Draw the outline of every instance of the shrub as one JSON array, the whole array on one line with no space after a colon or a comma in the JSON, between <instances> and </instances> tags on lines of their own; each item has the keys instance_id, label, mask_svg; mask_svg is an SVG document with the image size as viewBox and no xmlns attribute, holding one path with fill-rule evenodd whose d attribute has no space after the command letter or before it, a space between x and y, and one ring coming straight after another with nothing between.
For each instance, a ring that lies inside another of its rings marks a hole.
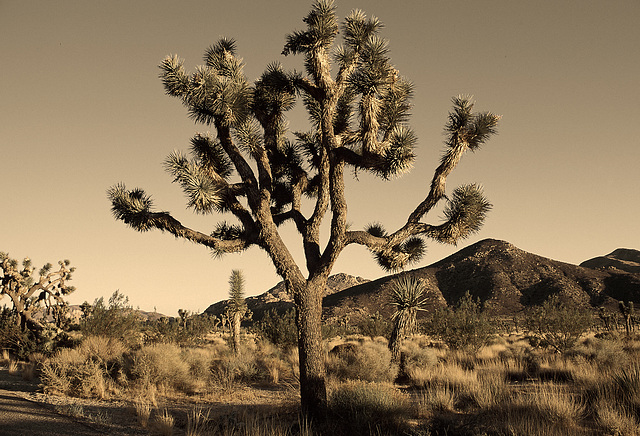
<instances>
[{"instance_id":1,"label":"shrub","mask_svg":"<svg viewBox=\"0 0 640 436\"><path fill-rule=\"evenodd\" d=\"M391 381L396 377L398 369L396 365L392 365L391 358L391 352L384 343L370 341L366 341L360 345L352 344L344 344L336 346L329 354L327 361L327 373L343 380L358 380L374 382L387 382Z\"/></svg>"},{"instance_id":2,"label":"shrub","mask_svg":"<svg viewBox=\"0 0 640 436\"><path fill-rule=\"evenodd\" d=\"M236 382L248 382L256 379L258 372L258 366L256 362L255 354L250 351L245 347L241 347L236 354L228 352L220 357L212 360L211 370L214 381L224 388L231 388Z\"/></svg>"},{"instance_id":3,"label":"shrub","mask_svg":"<svg viewBox=\"0 0 640 436\"><path fill-rule=\"evenodd\" d=\"M328 405L329 413L337 418L345 434L402 434L405 418L410 414L411 404L407 396L395 389L392 385L355 381L351 381L340 385L329 394Z\"/></svg>"},{"instance_id":4,"label":"shrub","mask_svg":"<svg viewBox=\"0 0 640 436\"><path fill-rule=\"evenodd\" d=\"M265 313L262 319L254 325L258 335L276 345L284 348L296 346L298 341L298 332L295 319L295 310L291 309L279 315L275 310L271 310Z\"/></svg>"},{"instance_id":5,"label":"shrub","mask_svg":"<svg viewBox=\"0 0 640 436\"><path fill-rule=\"evenodd\" d=\"M61 349L52 357L43 363L41 378L46 392L58 393L72 396L105 398L106 394L106 390L105 371L103 366L98 362L87 357L80 348L76 349Z\"/></svg>"},{"instance_id":6,"label":"shrub","mask_svg":"<svg viewBox=\"0 0 640 436\"><path fill-rule=\"evenodd\" d=\"M96 337L87 337L76 349L61 348L53 356L42 363L42 380L46 391L60 393L73 396L104 398L109 390L115 390L113 378L119 370L123 360L123 354L126 350L125 346L118 340L112 338Z\"/></svg>"},{"instance_id":7,"label":"shrub","mask_svg":"<svg viewBox=\"0 0 640 436\"><path fill-rule=\"evenodd\" d=\"M426 333L441 340L450 348L456 350L460 349L475 353L483 346L487 344L495 332L495 328L491 321L481 307L480 300L474 300L468 291L453 308L447 307L437 310L423 323Z\"/></svg>"},{"instance_id":8,"label":"shrub","mask_svg":"<svg viewBox=\"0 0 640 436\"><path fill-rule=\"evenodd\" d=\"M138 313L128 304L128 298L116 290L110 298L108 306L105 305L102 297L96 300L93 305L88 311L88 316L83 319L80 325L83 335L88 336L100 336L122 340L128 346L140 345L141 339L141 324Z\"/></svg>"},{"instance_id":9,"label":"shrub","mask_svg":"<svg viewBox=\"0 0 640 436\"><path fill-rule=\"evenodd\" d=\"M542 304L531 309L527 315L526 320L527 329L540 341L540 345L549 346L561 353L566 351L573 347L581 336L588 331L593 322L593 318L591 314L583 309L573 306L568 306L561 301L558 295L553 295Z\"/></svg>"},{"instance_id":10,"label":"shrub","mask_svg":"<svg viewBox=\"0 0 640 436\"><path fill-rule=\"evenodd\" d=\"M129 355L127 361L127 373L129 378L143 385L151 384L159 388L170 388L185 391L190 391L192 387L192 380L189 375L190 367L181 357L181 350L176 344L153 344L144 346Z\"/></svg>"},{"instance_id":11,"label":"shrub","mask_svg":"<svg viewBox=\"0 0 640 436\"><path fill-rule=\"evenodd\" d=\"M418 368L423 369L428 369L434 367L438 362L438 357L436 351L431 348L423 347L420 346L414 342L409 341L405 341L401 349L401 354L403 357L404 369L406 373L413 371Z\"/></svg>"},{"instance_id":12,"label":"shrub","mask_svg":"<svg viewBox=\"0 0 640 436\"><path fill-rule=\"evenodd\" d=\"M392 324L387 320L378 312L373 315L363 319L357 324L357 329L361 335L370 337L372 339L376 337L384 337L388 339L391 333L392 328Z\"/></svg>"}]
</instances>

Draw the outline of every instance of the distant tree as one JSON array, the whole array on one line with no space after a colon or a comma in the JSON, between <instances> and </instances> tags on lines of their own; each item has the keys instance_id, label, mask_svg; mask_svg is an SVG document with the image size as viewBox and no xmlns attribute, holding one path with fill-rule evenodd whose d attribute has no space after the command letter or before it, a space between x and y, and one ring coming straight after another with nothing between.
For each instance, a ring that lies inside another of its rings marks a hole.
<instances>
[{"instance_id":1,"label":"distant tree","mask_svg":"<svg viewBox=\"0 0 640 436\"><path fill-rule=\"evenodd\" d=\"M367 247L383 268L392 272L422 258L425 238L453 244L479 230L490 207L478 184L463 185L446 195L446 180L467 150L475 151L495 133L499 117L490 113L474 113L470 97L456 97L445 128L445 151L431 181L429 192L397 230L388 233L380 224L357 230L348 229L344 173L349 170L366 171L386 180L401 175L412 166L417 137L408 124L413 86L390 62L387 41L377 35L383 24L376 18L367 18L361 10L355 10L342 22L342 46L333 46L340 29L332 0L318 0L304 19L307 28L287 35L283 55L303 55L305 72L286 72L280 64L273 62L253 85L244 77L242 60L237 56L235 40L222 39L206 50L203 65L189 75L178 56L167 57L161 64L161 78L167 93L180 99L193 119L215 129L215 133L196 134L191 141L191 159L178 151L171 153L164 165L184 191L188 206L198 213L231 213L236 223L220 222L211 233L203 233L184 226L169 213L155 210L150 196L143 189L128 189L121 182L108 190L114 216L138 231L158 229L210 248L217 255L243 251L254 245L266 251L295 302L299 340L301 406L306 413L322 414L326 407L325 367L321 328L322 301L330 272L344 248L355 243ZM289 134L285 113L292 109L300 96L310 120L310 129ZM291 221L301 236L304 256L303 264L297 262L281 236L280 225ZM447 201L442 212L445 221L436 226L421 221L442 200ZM321 239L322 222L330 215L329 236Z\"/></svg>"},{"instance_id":2,"label":"distant tree","mask_svg":"<svg viewBox=\"0 0 640 436\"><path fill-rule=\"evenodd\" d=\"M232 338L232 346L234 353L238 353L240 344L240 332L241 322L247 311L247 307L244 296L244 278L242 272L239 270L233 270L229 279L229 299L227 303L227 310L230 326Z\"/></svg>"},{"instance_id":3,"label":"distant tree","mask_svg":"<svg viewBox=\"0 0 640 436\"><path fill-rule=\"evenodd\" d=\"M59 326L63 321L63 317L68 305L64 298L75 290L75 287L67 285L75 268L69 268L70 262L66 260L58 262L59 267L54 272L52 264L46 263L35 276L35 270L29 258L23 259L21 268L16 259L11 259L7 253L0 252L0 296L8 296L12 303L16 318L16 323L23 331L28 329L38 335L44 328L43 322L33 317L38 310L43 309L47 315L51 315Z\"/></svg>"},{"instance_id":4,"label":"distant tree","mask_svg":"<svg viewBox=\"0 0 640 436\"><path fill-rule=\"evenodd\" d=\"M392 315L393 327L389 342L389 348L391 352L393 362L399 363L400 357L400 349L401 341L408 335L415 333L417 330L417 312L423 310L426 301L424 293L426 286L423 280L410 275L404 275L394 280L390 299L390 303L396 308Z\"/></svg>"}]
</instances>

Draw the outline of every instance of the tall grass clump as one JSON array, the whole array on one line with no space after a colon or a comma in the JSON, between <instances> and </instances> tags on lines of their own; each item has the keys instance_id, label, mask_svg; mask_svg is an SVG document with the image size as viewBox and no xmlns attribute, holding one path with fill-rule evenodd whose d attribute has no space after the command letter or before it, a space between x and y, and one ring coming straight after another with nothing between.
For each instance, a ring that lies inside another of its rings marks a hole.
<instances>
[{"instance_id":1,"label":"tall grass clump","mask_svg":"<svg viewBox=\"0 0 640 436\"><path fill-rule=\"evenodd\" d=\"M105 398L109 392L115 392L117 389L114 378L121 368L126 347L118 339L99 337L87 337L77 348L71 349L64 348L60 349L51 357L43 362L41 377L45 391L58 393L72 396Z\"/></svg>"},{"instance_id":2,"label":"tall grass clump","mask_svg":"<svg viewBox=\"0 0 640 436\"><path fill-rule=\"evenodd\" d=\"M153 385L162 390L171 389L179 391L190 392L193 387L193 380L190 374L190 368L187 362L182 359L180 347L174 344L164 344L161 343L144 346L138 350L133 351L128 357L126 364L127 374L130 380L142 385Z\"/></svg>"},{"instance_id":3,"label":"tall grass clump","mask_svg":"<svg viewBox=\"0 0 640 436\"><path fill-rule=\"evenodd\" d=\"M364 382L360 381L349 381L339 385L329 394L328 407L330 415L334 417L333 421L337 427L333 430L333 434L363 435L370 434L402 434L406 423L406 419L411 413L411 404L408 397L389 384Z\"/></svg>"},{"instance_id":4,"label":"tall grass clump","mask_svg":"<svg viewBox=\"0 0 640 436\"><path fill-rule=\"evenodd\" d=\"M384 343L374 341L366 340L361 344L356 344L352 343L339 345L333 348L327 358L327 373L341 380L358 380L376 382L389 382L394 380L398 372L398 366L392 363L392 359L391 352Z\"/></svg>"},{"instance_id":5,"label":"tall grass clump","mask_svg":"<svg viewBox=\"0 0 640 436\"><path fill-rule=\"evenodd\" d=\"M212 360L211 368L211 372L213 383L224 389L231 389L239 383L245 383L255 380L258 376L258 365L256 361L256 355L254 351L241 344L236 353L229 351Z\"/></svg>"}]
</instances>

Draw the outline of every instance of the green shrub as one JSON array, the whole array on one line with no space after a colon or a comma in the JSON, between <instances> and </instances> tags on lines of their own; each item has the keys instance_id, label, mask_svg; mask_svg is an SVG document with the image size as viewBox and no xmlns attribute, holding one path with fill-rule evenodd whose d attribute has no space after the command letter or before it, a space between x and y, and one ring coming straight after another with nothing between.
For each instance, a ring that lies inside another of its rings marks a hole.
<instances>
[{"instance_id":1,"label":"green shrub","mask_svg":"<svg viewBox=\"0 0 640 436\"><path fill-rule=\"evenodd\" d=\"M355 435L378 434L403 434L406 419L409 415L412 407L408 397L400 392L391 385L356 381L351 381L340 385L330 393L328 401L329 413L334 416L339 428L334 432Z\"/></svg>"},{"instance_id":2,"label":"green shrub","mask_svg":"<svg viewBox=\"0 0 640 436\"><path fill-rule=\"evenodd\" d=\"M88 309L88 314L81 322L80 327L84 336L99 336L120 339L128 346L140 345L142 337L141 330L141 322L138 314L132 307L128 305L128 298L116 290L110 298L108 306L106 306L102 297L96 300L91 308Z\"/></svg>"},{"instance_id":3,"label":"green shrub","mask_svg":"<svg viewBox=\"0 0 640 436\"><path fill-rule=\"evenodd\" d=\"M542 304L531 309L528 313L526 319L527 328L539 341L540 345L550 347L561 353L566 351L573 347L581 336L589 330L593 323L593 316L587 311L581 308L564 304L560 299L558 295L553 295Z\"/></svg>"},{"instance_id":4,"label":"green shrub","mask_svg":"<svg viewBox=\"0 0 640 436\"><path fill-rule=\"evenodd\" d=\"M273 310L266 312L262 319L256 323L254 327L258 335L276 345L285 348L297 345L298 337L298 332L295 317L295 310L291 309L281 314Z\"/></svg>"},{"instance_id":5,"label":"green shrub","mask_svg":"<svg viewBox=\"0 0 640 436\"><path fill-rule=\"evenodd\" d=\"M443 341L450 349L459 350L465 350L474 353L489 342L496 330L490 319L482 309L480 301L475 299L467 292L453 308L447 307L437 310L424 322L423 327L427 334Z\"/></svg>"}]
</instances>

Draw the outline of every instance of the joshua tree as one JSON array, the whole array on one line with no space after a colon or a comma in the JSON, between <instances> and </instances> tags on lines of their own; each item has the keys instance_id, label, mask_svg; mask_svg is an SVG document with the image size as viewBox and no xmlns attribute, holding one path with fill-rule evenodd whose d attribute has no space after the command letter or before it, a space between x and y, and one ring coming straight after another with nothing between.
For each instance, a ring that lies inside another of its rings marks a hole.
<instances>
[{"instance_id":1,"label":"joshua tree","mask_svg":"<svg viewBox=\"0 0 640 436\"><path fill-rule=\"evenodd\" d=\"M412 276L404 275L394 280L391 296L391 304L396 307L392 317L394 323L389 343L389 348L392 354L392 360L397 363L400 361L400 345L405 336L416 332L417 328L417 312L422 309L425 303L424 292L426 287L424 281Z\"/></svg>"},{"instance_id":2,"label":"joshua tree","mask_svg":"<svg viewBox=\"0 0 640 436\"><path fill-rule=\"evenodd\" d=\"M37 334L43 330L43 324L33 317L35 313L42 305L46 309L46 313L53 316L57 323L61 323L61 316L67 307L67 303L63 297L73 292L75 288L67 284L75 268L68 268L70 264L69 260L58 261L59 269L52 272L53 265L48 263L39 270L36 282L35 270L29 258L24 259L20 268L18 261L9 257L8 253L0 252L0 297L5 295L10 298L17 317L17 322L21 329L28 329Z\"/></svg>"},{"instance_id":3,"label":"joshua tree","mask_svg":"<svg viewBox=\"0 0 640 436\"><path fill-rule=\"evenodd\" d=\"M208 247L217 255L243 251L254 245L266 251L295 302L299 341L301 402L304 412L321 413L326 403L325 372L321 330L322 301L330 272L343 249L353 243L367 247L385 270L397 270L421 258L424 252L424 237L452 244L480 229L490 205L477 184L461 186L446 196L445 181L467 150L476 150L495 133L499 117L490 113L474 113L471 98L456 97L445 128L447 146L432 179L428 195L407 216L405 224L389 233L380 224L361 229L348 229L344 170L367 171L386 180L404 173L412 166L417 138L407 123L414 86L393 67L388 56L387 41L378 36L382 23L356 10L346 17L341 28L342 46L333 46L340 29L332 0L318 0L304 19L306 29L287 35L283 55L303 55L305 72L286 72L279 63L270 64L252 86L243 74L243 65L233 40L223 38L205 51L204 64L189 75L177 55L168 57L160 64L162 82L167 93L181 100L194 120L216 129L213 133L196 134L191 141L191 159L177 151L166 159L166 168L186 194L188 206L198 213L231 213L236 223L220 222L211 233L203 233L184 226L169 213L155 210L150 196L139 188L129 190L121 182L108 190L114 216L140 232L155 228ZM285 114L300 96L310 118L310 130L288 133ZM281 237L279 225L291 221L301 236L305 262L299 264ZM444 221L436 226L425 222L422 218L444 199ZM321 239L321 224L327 216L331 218L327 237Z\"/></svg>"},{"instance_id":4,"label":"joshua tree","mask_svg":"<svg viewBox=\"0 0 640 436\"><path fill-rule=\"evenodd\" d=\"M227 310L231 333L232 335L232 346L234 353L238 354L240 342L240 328L241 322L247 311L247 307L244 296L244 278L240 270L232 270L232 273L229 279L229 299L227 303Z\"/></svg>"}]
</instances>

